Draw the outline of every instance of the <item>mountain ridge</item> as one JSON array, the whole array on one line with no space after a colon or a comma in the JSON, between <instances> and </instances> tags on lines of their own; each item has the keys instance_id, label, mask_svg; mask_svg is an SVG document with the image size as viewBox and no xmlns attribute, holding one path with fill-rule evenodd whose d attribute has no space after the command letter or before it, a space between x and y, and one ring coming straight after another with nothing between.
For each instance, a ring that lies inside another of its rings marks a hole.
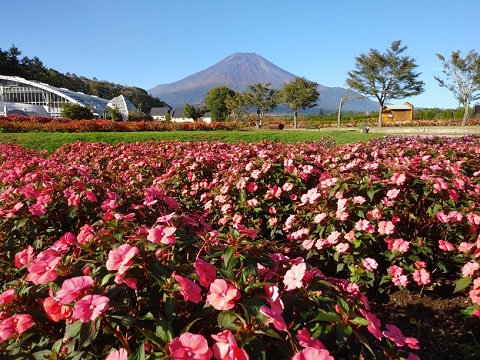
<instances>
[{"instance_id":1,"label":"mountain ridge","mask_svg":"<svg viewBox=\"0 0 480 360\"><path fill-rule=\"evenodd\" d=\"M265 84L270 83L270 88L282 89L285 84L291 82L298 76L279 67L256 53L234 53L213 65L203 70L197 72L175 82L158 85L147 91L151 96L160 98L172 107L182 107L185 103L194 104L201 103L210 89L219 86L225 86L238 92L249 91L249 85L259 83ZM327 87L318 83L318 89L320 96L316 107L307 111L311 113L322 109L327 112L337 111L340 99L346 89L339 87ZM356 93L352 93L352 100L343 106L345 111L356 111L360 112L378 109L378 104L369 99L362 98Z\"/></svg>"}]
</instances>

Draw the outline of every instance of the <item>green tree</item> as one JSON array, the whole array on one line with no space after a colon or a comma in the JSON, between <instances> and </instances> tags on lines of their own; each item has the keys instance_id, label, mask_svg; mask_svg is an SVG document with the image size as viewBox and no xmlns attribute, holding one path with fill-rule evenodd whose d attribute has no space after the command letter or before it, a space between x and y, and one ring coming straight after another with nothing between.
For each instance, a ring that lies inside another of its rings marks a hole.
<instances>
[{"instance_id":1,"label":"green tree","mask_svg":"<svg viewBox=\"0 0 480 360\"><path fill-rule=\"evenodd\" d=\"M104 114L107 119L110 119L116 121L121 121L123 120L122 115L117 108L106 107L104 110Z\"/></svg>"},{"instance_id":2,"label":"green tree","mask_svg":"<svg viewBox=\"0 0 480 360\"><path fill-rule=\"evenodd\" d=\"M397 40L392 43L389 49L383 54L377 50L371 49L368 54L362 54L356 58L355 70L348 72L347 84L353 89L364 95L375 97L379 103L379 111L378 126L382 126L382 111L386 101L408 97L421 94L424 90L424 82L418 79L420 73L414 71L418 66L415 59L408 56L402 56L402 54L407 48L407 46L401 46L401 41Z\"/></svg>"},{"instance_id":3,"label":"green tree","mask_svg":"<svg viewBox=\"0 0 480 360\"><path fill-rule=\"evenodd\" d=\"M258 125L261 127L263 123L263 119L265 114L272 110L276 108L279 103L279 99L280 91L276 89L270 89L271 83L262 84L258 83L253 85L249 85L249 92L245 93L244 95L248 105L257 108L257 113L259 116L259 121Z\"/></svg>"},{"instance_id":4,"label":"green tree","mask_svg":"<svg viewBox=\"0 0 480 360\"><path fill-rule=\"evenodd\" d=\"M225 99L225 103L230 117L235 121L239 121L246 113L248 109L248 105L246 100L244 94L236 92L232 95L228 95Z\"/></svg>"},{"instance_id":5,"label":"green tree","mask_svg":"<svg viewBox=\"0 0 480 360\"><path fill-rule=\"evenodd\" d=\"M207 107L211 113L213 121L223 121L227 118L229 113L228 108L226 104L226 99L228 96L232 96L236 93L234 91L225 86L218 86L208 91L204 100Z\"/></svg>"},{"instance_id":6,"label":"green tree","mask_svg":"<svg viewBox=\"0 0 480 360\"><path fill-rule=\"evenodd\" d=\"M444 56L437 54L437 57L443 62L443 72L447 79L442 79L436 75L435 78L441 87L447 88L464 107L464 111L462 121L462 125L465 127L468 115L470 103L476 100L480 99L480 60L479 55L474 51L472 50L462 59L460 55L460 51L452 52L450 59L447 60Z\"/></svg>"},{"instance_id":7,"label":"green tree","mask_svg":"<svg viewBox=\"0 0 480 360\"><path fill-rule=\"evenodd\" d=\"M69 103L65 103L62 110L61 115L63 118L74 119L72 120L88 119L92 119L95 117L94 116L90 109L89 109L78 104Z\"/></svg>"},{"instance_id":8,"label":"green tree","mask_svg":"<svg viewBox=\"0 0 480 360\"><path fill-rule=\"evenodd\" d=\"M319 96L319 93L317 89L318 84L314 82L309 81L304 78L297 77L295 80L285 84L281 93L281 102L292 110L294 117L294 128L297 129L297 118L299 110L310 108L315 106Z\"/></svg>"},{"instance_id":9,"label":"green tree","mask_svg":"<svg viewBox=\"0 0 480 360\"><path fill-rule=\"evenodd\" d=\"M203 104L199 104L194 106L190 104L187 103L184 107L183 109L183 113L186 118L191 118L196 122L207 112L207 108Z\"/></svg>"}]
</instances>

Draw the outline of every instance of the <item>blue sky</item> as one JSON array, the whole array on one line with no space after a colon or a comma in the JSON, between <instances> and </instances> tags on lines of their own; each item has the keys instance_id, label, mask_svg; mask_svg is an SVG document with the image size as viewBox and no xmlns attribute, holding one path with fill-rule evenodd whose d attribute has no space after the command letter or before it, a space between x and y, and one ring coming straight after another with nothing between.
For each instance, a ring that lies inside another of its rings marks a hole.
<instances>
[{"instance_id":1,"label":"blue sky","mask_svg":"<svg viewBox=\"0 0 480 360\"><path fill-rule=\"evenodd\" d=\"M174 82L208 67L237 52L249 52L258 54L287 71L323 85L345 87L347 72L354 69L355 57L372 49L386 50L394 40L401 40L408 48L404 54L415 58L425 86L425 93L414 98L393 101L398 104L408 100L417 107L431 107L450 108L458 105L451 92L439 86L433 76L442 74L437 52L447 57L459 49L464 56L471 50L478 51L480 29L478 25L479 0L276 0L76 0L3 0L0 43L0 48L5 51L15 44L25 57L38 56L45 66L59 71L130 86L137 86L148 90L159 84Z\"/></svg>"}]
</instances>

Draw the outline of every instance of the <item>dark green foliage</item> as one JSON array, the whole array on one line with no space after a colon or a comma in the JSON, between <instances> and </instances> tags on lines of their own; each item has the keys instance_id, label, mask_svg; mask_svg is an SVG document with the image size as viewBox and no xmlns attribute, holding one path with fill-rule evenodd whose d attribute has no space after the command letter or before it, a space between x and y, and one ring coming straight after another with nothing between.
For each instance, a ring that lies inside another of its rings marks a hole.
<instances>
[{"instance_id":1,"label":"dark green foliage","mask_svg":"<svg viewBox=\"0 0 480 360\"><path fill-rule=\"evenodd\" d=\"M72 104L66 103L63 105L63 109L61 114L63 118L66 118L74 120L87 119L92 119L95 117L94 116L90 109L87 108L77 104Z\"/></svg>"}]
</instances>

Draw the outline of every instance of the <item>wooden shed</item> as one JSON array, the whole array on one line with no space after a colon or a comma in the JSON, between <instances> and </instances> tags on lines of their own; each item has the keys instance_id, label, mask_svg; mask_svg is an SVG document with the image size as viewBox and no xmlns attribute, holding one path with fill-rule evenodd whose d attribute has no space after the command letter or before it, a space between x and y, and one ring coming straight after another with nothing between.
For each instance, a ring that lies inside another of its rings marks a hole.
<instances>
[{"instance_id":1,"label":"wooden shed","mask_svg":"<svg viewBox=\"0 0 480 360\"><path fill-rule=\"evenodd\" d=\"M387 105L383 107L382 114L382 118L383 122L409 121L413 121L414 110L414 106L408 102L406 102L402 105Z\"/></svg>"}]
</instances>

